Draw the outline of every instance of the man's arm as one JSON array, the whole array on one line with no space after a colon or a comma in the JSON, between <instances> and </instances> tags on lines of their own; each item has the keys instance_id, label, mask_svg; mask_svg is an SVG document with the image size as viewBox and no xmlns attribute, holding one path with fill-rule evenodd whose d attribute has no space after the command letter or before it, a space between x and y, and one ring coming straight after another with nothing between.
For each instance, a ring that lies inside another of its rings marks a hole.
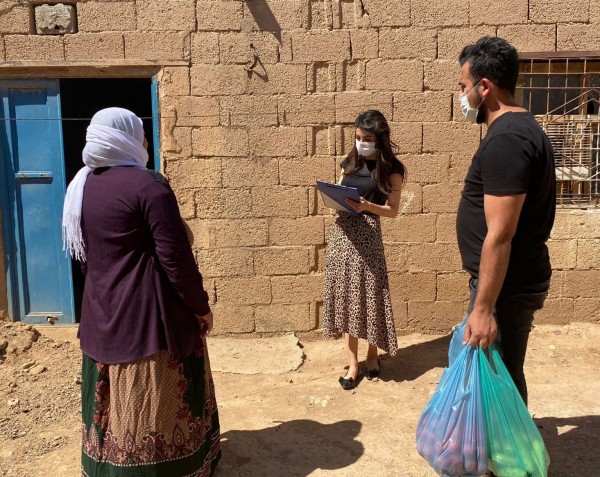
<instances>
[{"instance_id":1,"label":"man's arm","mask_svg":"<svg viewBox=\"0 0 600 477\"><path fill-rule=\"evenodd\" d=\"M493 313L493 309L503 284L507 270L510 256L512 239L516 231L520 215L526 194L499 196L484 194L484 211L488 230L482 248L476 297L473 310L467 321L463 343L486 348L493 343L497 332L497 326Z\"/></svg>"}]
</instances>

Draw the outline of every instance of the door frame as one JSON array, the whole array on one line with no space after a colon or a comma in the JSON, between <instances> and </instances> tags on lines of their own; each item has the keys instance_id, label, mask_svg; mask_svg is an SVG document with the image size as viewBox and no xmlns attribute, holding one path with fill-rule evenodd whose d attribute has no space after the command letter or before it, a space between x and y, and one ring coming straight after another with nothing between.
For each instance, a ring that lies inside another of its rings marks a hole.
<instances>
[{"instance_id":1,"label":"door frame","mask_svg":"<svg viewBox=\"0 0 600 477\"><path fill-rule=\"evenodd\" d=\"M16 255L15 244L13 208L16 204L12 204L8 184L8 175L6 153L2 141L0 141L0 212L1 216L0 225L2 229L0 233L2 240L4 259L4 270L6 281L7 311L11 321L21 321L22 292L19 288L15 259ZM161 74L158 72L153 74L138 76L151 79L151 103L154 152L154 170L161 172L162 168L160 151L161 147L160 134L160 112L159 91ZM50 82L57 82L58 86L56 95L59 109L61 107L60 98L60 80L66 76L58 76L54 77L0 77L0 81L6 85L22 85L26 83L48 84ZM67 266L69 275L71 308L75 310L71 269ZM64 174L64 156L62 166L62 181L66 182ZM73 315L73 321L65 324L76 324L76 317ZM2 110L0 110L0 121L6 121L2 116ZM0 128L0 134L5 134L5 128ZM104 76L113 79L120 76ZM76 76L69 76L69 78L79 78ZM67 185L65 182L64 188L65 192ZM132 76L123 76L124 78Z\"/></svg>"}]
</instances>

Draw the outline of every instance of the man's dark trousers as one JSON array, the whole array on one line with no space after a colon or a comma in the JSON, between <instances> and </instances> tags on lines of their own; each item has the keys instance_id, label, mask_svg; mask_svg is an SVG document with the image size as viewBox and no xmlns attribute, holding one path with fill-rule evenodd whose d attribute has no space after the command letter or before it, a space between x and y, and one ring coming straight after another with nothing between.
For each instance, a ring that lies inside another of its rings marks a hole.
<instances>
[{"instance_id":1,"label":"man's dark trousers","mask_svg":"<svg viewBox=\"0 0 600 477\"><path fill-rule=\"evenodd\" d=\"M527 387L523 368L529 335L531 330L535 312L542 308L548 292L549 281L533 285L525 291L518 291L502 288L495 305L494 313L498 326L498 333L495 343L514 382L526 405L527 405ZM470 299L467 314L471 313L474 305L478 280L471 277L470 283Z\"/></svg>"}]
</instances>

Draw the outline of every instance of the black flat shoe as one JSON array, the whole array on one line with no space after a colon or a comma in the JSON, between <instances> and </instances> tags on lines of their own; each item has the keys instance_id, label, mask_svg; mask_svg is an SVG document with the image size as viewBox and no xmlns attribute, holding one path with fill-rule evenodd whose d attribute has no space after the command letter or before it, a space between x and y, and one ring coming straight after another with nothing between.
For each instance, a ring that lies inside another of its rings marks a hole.
<instances>
[{"instance_id":1,"label":"black flat shoe","mask_svg":"<svg viewBox=\"0 0 600 477\"><path fill-rule=\"evenodd\" d=\"M353 389L356 385L356 379L352 378L353 377L347 378L343 377L339 377L339 382L341 386L344 390L349 390Z\"/></svg>"},{"instance_id":2,"label":"black flat shoe","mask_svg":"<svg viewBox=\"0 0 600 477\"><path fill-rule=\"evenodd\" d=\"M381 367L380 363L380 359L378 357L378 368L376 369L370 369L367 367L365 367L365 376L367 380L372 380L378 378L380 373L380 367Z\"/></svg>"}]
</instances>

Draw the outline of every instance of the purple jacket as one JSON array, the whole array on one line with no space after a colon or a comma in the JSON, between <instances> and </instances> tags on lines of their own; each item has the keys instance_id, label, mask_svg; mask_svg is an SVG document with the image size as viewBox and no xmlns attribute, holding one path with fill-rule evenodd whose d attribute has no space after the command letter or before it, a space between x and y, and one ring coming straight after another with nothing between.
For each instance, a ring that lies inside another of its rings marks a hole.
<instances>
[{"instance_id":1,"label":"purple jacket","mask_svg":"<svg viewBox=\"0 0 600 477\"><path fill-rule=\"evenodd\" d=\"M96 170L88 176L84 191L82 214L82 230L86 246L87 262L82 264L86 275L79 332L81 348L84 354L103 364L127 363L166 349L177 356L187 356L201 345L199 324L194 316L209 314L208 298L189 243L174 193L164 178L156 172L133 167L113 167Z\"/></svg>"}]
</instances>

